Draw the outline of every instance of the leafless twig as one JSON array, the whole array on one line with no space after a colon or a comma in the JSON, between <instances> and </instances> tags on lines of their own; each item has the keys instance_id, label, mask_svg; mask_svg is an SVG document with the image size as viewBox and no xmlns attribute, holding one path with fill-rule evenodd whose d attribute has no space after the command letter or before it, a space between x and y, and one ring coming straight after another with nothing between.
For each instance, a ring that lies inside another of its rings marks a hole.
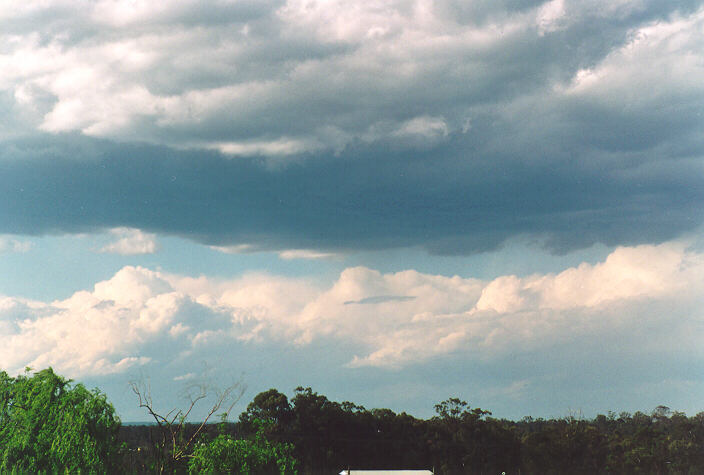
<instances>
[{"instance_id":1,"label":"leafless twig","mask_svg":"<svg viewBox=\"0 0 704 475\"><path fill-rule=\"evenodd\" d=\"M189 394L189 403L185 410L174 408L164 415L160 414L154 407L150 386L145 380L130 382L130 387L137 397L139 406L147 411L155 421L161 435L161 440L156 448L157 452L159 471L163 472L167 466L172 467L183 458L190 457L190 449L193 443L201 433L213 415L227 404L227 408L223 413L226 418L234 406L240 399L244 393L245 388L239 381L222 390L208 387L205 383L192 385L188 389L198 388L196 395ZM186 442L179 442L179 436L184 433L184 428L191 413L199 402L207 398L209 391L214 392L216 396L215 401L208 411L206 416ZM169 441L170 448L167 452L167 440Z\"/></svg>"}]
</instances>

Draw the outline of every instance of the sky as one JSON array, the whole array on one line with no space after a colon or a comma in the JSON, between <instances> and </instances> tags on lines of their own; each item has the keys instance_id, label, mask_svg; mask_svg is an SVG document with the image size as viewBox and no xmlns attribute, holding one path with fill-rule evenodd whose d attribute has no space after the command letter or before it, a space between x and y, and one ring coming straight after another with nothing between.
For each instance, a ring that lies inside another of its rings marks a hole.
<instances>
[{"instance_id":1,"label":"sky","mask_svg":"<svg viewBox=\"0 0 704 475\"><path fill-rule=\"evenodd\" d=\"M659 404L692 415L704 410L704 100L704 2L679 0L226 0L153 2L144 0L26 0L0 3L0 368L13 375L50 366L63 375L105 392L125 422L149 419L129 387L135 381L150 388L158 411L186 405L189 388L206 383L213 393L235 383L245 390L235 415L259 392L273 387L291 396L296 386L308 386L332 399L431 417L434 404L453 396L509 419L653 410Z\"/></svg>"}]
</instances>

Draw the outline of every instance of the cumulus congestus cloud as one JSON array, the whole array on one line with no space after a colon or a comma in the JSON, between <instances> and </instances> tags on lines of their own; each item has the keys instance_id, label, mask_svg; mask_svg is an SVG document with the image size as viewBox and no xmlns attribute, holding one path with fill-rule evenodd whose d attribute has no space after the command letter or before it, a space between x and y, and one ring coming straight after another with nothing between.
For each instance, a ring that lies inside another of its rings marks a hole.
<instances>
[{"instance_id":1,"label":"cumulus congestus cloud","mask_svg":"<svg viewBox=\"0 0 704 475\"><path fill-rule=\"evenodd\" d=\"M0 298L0 366L19 373L26 365L37 367L49 364L73 374L94 375L121 372L152 362L213 360L225 349L239 343L255 347L270 344L303 352L311 343L349 342L347 367L409 368L439 357L460 356L468 361L500 360L508 355L529 355L537 348L597 346L606 338L619 342L614 348L629 355L661 355L669 362L685 355L698 365L702 363L697 336L702 324L701 302L704 256L677 243L616 249L602 263L578 265L555 274L536 274L526 277L502 276L490 281L426 274L411 270L386 274L364 267L347 268L329 285L314 284L305 279L253 274L233 280L185 277L136 267L125 267L108 280L97 283L92 291L80 291L62 301L42 302L10 297Z\"/></svg>"}]
</instances>

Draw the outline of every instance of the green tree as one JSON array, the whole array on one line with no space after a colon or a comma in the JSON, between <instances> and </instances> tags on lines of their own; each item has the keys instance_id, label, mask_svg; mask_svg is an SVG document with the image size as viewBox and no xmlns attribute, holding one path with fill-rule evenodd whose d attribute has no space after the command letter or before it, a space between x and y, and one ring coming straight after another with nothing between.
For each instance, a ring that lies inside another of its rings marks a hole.
<instances>
[{"instance_id":1,"label":"green tree","mask_svg":"<svg viewBox=\"0 0 704 475\"><path fill-rule=\"evenodd\" d=\"M274 389L257 394L251 403L247 406L246 411L239 416L240 426L242 431L247 434L255 434L262 422L265 424L266 437L270 440L277 442L283 441L285 431L289 428L293 415L292 409L287 396Z\"/></svg>"},{"instance_id":2,"label":"green tree","mask_svg":"<svg viewBox=\"0 0 704 475\"><path fill-rule=\"evenodd\" d=\"M293 456L293 445L286 443L273 443L265 437L267 423L260 420L252 420L252 424L258 427L253 439L233 439L230 435L220 434L212 441L199 443L195 448L188 463L189 473L236 473L245 475L264 474L295 474L297 462Z\"/></svg>"},{"instance_id":3,"label":"green tree","mask_svg":"<svg viewBox=\"0 0 704 475\"><path fill-rule=\"evenodd\" d=\"M485 418L492 412L477 408L471 408L466 401L455 398L450 398L434 406L438 415L427 422L428 431L427 436L433 456L433 464L439 474L492 473L497 473L513 471L520 465L520 442L510 430L500 421Z\"/></svg>"},{"instance_id":4,"label":"green tree","mask_svg":"<svg viewBox=\"0 0 704 475\"><path fill-rule=\"evenodd\" d=\"M104 473L115 469L119 461L119 449L118 436L120 421L105 395L96 389L88 390L81 384L76 384L55 374L51 368L31 374L28 367L23 375L12 377L5 372L0 372L0 472L39 473L77 472Z\"/></svg>"}]
</instances>

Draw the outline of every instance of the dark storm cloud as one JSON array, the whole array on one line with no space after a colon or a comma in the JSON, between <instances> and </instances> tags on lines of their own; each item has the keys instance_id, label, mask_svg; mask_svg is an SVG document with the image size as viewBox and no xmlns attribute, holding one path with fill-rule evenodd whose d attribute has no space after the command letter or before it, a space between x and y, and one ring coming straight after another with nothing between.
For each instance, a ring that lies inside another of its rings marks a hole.
<instances>
[{"instance_id":1,"label":"dark storm cloud","mask_svg":"<svg viewBox=\"0 0 704 475\"><path fill-rule=\"evenodd\" d=\"M558 253L599 242L610 245L658 242L679 236L702 225L704 124L703 9L700 2L617 1L483 2L305 2L290 0L286 2L213 2L205 9L200 2L143 3L96 2L84 7L57 1L0 11L5 46L0 51L0 109L5 119L0 125L0 232L33 234L85 232L122 226L182 236L210 245L248 244L255 249L377 249L418 245L441 255L495 249L512 236L529 235Z\"/></svg>"},{"instance_id":2,"label":"dark storm cloud","mask_svg":"<svg viewBox=\"0 0 704 475\"><path fill-rule=\"evenodd\" d=\"M119 144L73 136L12 143L3 144L0 165L0 233L36 234L88 232L122 225L186 237L206 244L221 245L247 243L263 249L316 248L340 250L422 246L435 253L471 253L495 248L507 239L523 233L537 236L558 252L601 242L610 245L665 241L701 225L704 184L697 161L673 160L667 164L668 173L660 173L655 161L626 166L617 160L612 167L593 169L584 155L568 161L544 160L535 163L502 157L472 156L467 136L457 135L442 145L422 151L363 145L352 147L337 157L311 155L283 165L273 165L261 159L229 159L214 152L180 151L156 146Z\"/></svg>"}]
</instances>

